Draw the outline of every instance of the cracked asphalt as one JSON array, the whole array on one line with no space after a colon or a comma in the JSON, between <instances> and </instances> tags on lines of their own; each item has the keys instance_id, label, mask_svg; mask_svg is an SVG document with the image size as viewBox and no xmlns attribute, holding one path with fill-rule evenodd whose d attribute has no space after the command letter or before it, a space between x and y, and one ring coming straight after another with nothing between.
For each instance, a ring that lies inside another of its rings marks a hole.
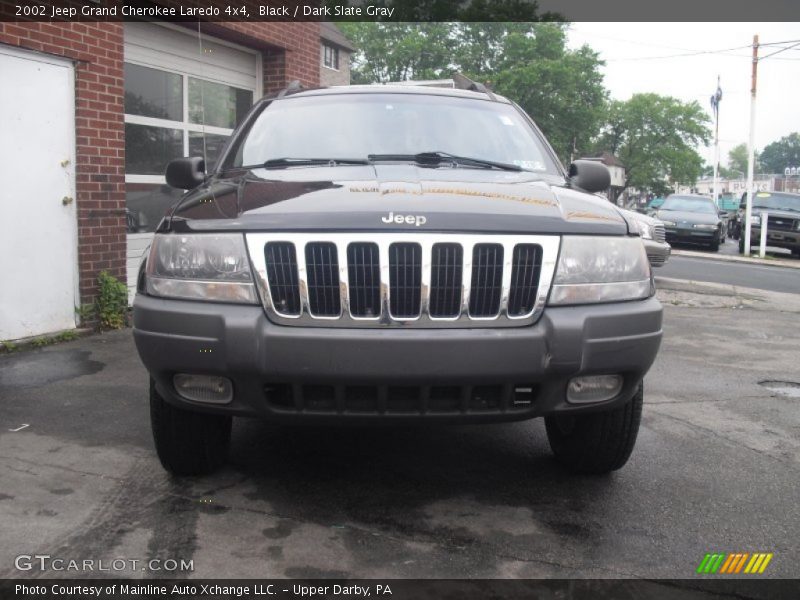
<instances>
[{"instance_id":1,"label":"cracked asphalt","mask_svg":"<svg viewBox=\"0 0 800 600\"><path fill-rule=\"evenodd\" d=\"M258 422L236 421L229 465L209 478L172 479L160 468L150 438L146 373L138 360L129 330L0 357L0 577L78 576L67 572L17 571L15 556L36 553L71 559L192 559L194 570L177 576L204 577L504 578L573 577L690 578L706 552L774 552L766 577L800 577L800 399L792 390L758 385L763 380L800 382L797 304L783 302L787 298L661 289L665 306L665 335L661 353L645 383L645 408L638 442L628 466L608 477L576 477L561 471L551 458L542 421L495 425L373 429L279 428ZM118 575L175 577L176 573L129 571Z\"/></svg>"}]
</instances>

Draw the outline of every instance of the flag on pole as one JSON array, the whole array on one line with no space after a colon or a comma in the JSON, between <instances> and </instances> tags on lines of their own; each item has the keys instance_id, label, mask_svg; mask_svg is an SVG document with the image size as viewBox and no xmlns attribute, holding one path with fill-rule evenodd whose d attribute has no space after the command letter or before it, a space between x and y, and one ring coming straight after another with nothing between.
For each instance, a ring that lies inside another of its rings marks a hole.
<instances>
[{"instance_id":1,"label":"flag on pole","mask_svg":"<svg viewBox=\"0 0 800 600\"><path fill-rule=\"evenodd\" d=\"M719 107L722 97L722 91L720 85L720 80L718 76L718 85L715 93L712 95L710 100L712 109L714 113L715 118L718 118Z\"/></svg>"}]
</instances>

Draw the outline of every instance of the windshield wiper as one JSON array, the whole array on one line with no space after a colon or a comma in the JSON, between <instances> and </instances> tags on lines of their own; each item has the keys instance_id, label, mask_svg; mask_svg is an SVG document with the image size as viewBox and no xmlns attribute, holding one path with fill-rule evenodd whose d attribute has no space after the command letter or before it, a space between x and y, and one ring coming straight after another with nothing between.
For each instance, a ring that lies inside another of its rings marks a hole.
<instances>
[{"instance_id":1,"label":"windshield wiper","mask_svg":"<svg viewBox=\"0 0 800 600\"><path fill-rule=\"evenodd\" d=\"M389 161L412 161L422 165L439 165L443 163L449 163L460 166L469 166L483 168L494 168L498 169L518 172L524 170L520 166L508 163L499 162L476 158L454 155L449 153L437 151L430 151L413 154L372 154L368 155L369 160L374 162Z\"/></svg>"},{"instance_id":2,"label":"windshield wiper","mask_svg":"<svg viewBox=\"0 0 800 600\"><path fill-rule=\"evenodd\" d=\"M350 165L367 165L371 163L368 159L354 158L299 158L283 157L279 158L270 159L260 164L254 165L247 165L239 168L247 169L258 168L282 168L296 166L327 166Z\"/></svg>"}]
</instances>

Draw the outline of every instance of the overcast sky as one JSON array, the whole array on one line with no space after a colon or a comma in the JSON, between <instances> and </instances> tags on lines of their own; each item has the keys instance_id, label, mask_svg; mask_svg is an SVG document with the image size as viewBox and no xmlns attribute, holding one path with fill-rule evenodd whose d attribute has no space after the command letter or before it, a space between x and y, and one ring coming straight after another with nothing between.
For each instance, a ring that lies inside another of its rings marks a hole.
<instances>
[{"instance_id":1,"label":"overcast sky","mask_svg":"<svg viewBox=\"0 0 800 600\"><path fill-rule=\"evenodd\" d=\"M720 153L722 165L726 164L728 150L737 144L748 140L750 116L751 48L729 49L752 45L753 35L758 33L760 44L793 40L800 43L800 23L577 23L570 25L570 46L576 47L585 43L592 47L606 63L603 69L605 84L613 98L623 100L638 92L652 92L676 97L684 101L696 100L711 114L709 101L720 75L723 94L720 112ZM800 129L800 45L759 62L756 125L756 147L759 151L767 144ZM761 57L778 50L783 46L765 46L758 49ZM699 150L710 164L713 158L713 143L706 149ZM707 53L690 56L673 56L702 51Z\"/></svg>"}]
</instances>

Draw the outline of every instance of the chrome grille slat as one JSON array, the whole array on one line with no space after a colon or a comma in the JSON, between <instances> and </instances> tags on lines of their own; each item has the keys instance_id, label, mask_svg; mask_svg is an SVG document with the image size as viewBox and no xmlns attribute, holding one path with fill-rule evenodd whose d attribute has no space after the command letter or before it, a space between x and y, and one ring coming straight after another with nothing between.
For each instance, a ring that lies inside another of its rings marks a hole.
<instances>
[{"instance_id":1,"label":"chrome grille slat","mask_svg":"<svg viewBox=\"0 0 800 600\"><path fill-rule=\"evenodd\" d=\"M518 244L514 249L511 272L512 282L510 287L511 293L508 305L508 317L515 317L526 314L533 309L541 266L541 257L539 247L531 244Z\"/></svg>"},{"instance_id":2,"label":"chrome grille slat","mask_svg":"<svg viewBox=\"0 0 800 600\"><path fill-rule=\"evenodd\" d=\"M666 240L665 227L662 223L656 223L654 229L654 236L655 240L654 241L663 243Z\"/></svg>"},{"instance_id":3,"label":"chrome grille slat","mask_svg":"<svg viewBox=\"0 0 800 600\"><path fill-rule=\"evenodd\" d=\"M270 286L273 291L273 301L277 312L289 316L300 316L301 302L298 283L298 268L295 247L291 242L272 242L265 245L263 251L267 265L267 276Z\"/></svg>"},{"instance_id":4,"label":"chrome grille slat","mask_svg":"<svg viewBox=\"0 0 800 600\"><path fill-rule=\"evenodd\" d=\"M349 278L349 287L353 291L349 300L350 310L350 315L355 318L379 319L381 302L379 245L370 242L366 243L352 243L347 246L347 266Z\"/></svg>"},{"instance_id":5,"label":"chrome grille slat","mask_svg":"<svg viewBox=\"0 0 800 600\"><path fill-rule=\"evenodd\" d=\"M305 248L306 266L306 281L308 292L308 300L309 312L316 316L338 317L341 312L339 270L336 245L330 242L308 243Z\"/></svg>"},{"instance_id":6,"label":"chrome grille slat","mask_svg":"<svg viewBox=\"0 0 800 600\"><path fill-rule=\"evenodd\" d=\"M422 272L421 257L421 246L416 243L392 243L389 248L390 280L389 294L390 302L390 313L392 317L414 319L419 317L421 305L421 276Z\"/></svg>"},{"instance_id":7,"label":"chrome grille slat","mask_svg":"<svg viewBox=\"0 0 800 600\"><path fill-rule=\"evenodd\" d=\"M460 314L462 269L463 257L461 245L453 243L438 243L433 245L431 259L431 268L429 314L434 318L454 318Z\"/></svg>"},{"instance_id":8,"label":"chrome grille slat","mask_svg":"<svg viewBox=\"0 0 800 600\"><path fill-rule=\"evenodd\" d=\"M503 262L503 246L499 244L483 244L476 244L473 250L472 283L471 300L469 306L469 315L473 318L491 318L499 315L502 294Z\"/></svg>"},{"instance_id":9,"label":"chrome grille slat","mask_svg":"<svg viewBox=\"0 0 800 600\"><path fill-rule=\"evenodd\" d=\"M334 327L512 327L534 323L542 313L553 279L560 241L559 236L533 235L518 236L395 232L391 233L263 233L245 234L248 249L258 288L267 316L274 322L287 325Z\"/></svg>"}]
</instances>

